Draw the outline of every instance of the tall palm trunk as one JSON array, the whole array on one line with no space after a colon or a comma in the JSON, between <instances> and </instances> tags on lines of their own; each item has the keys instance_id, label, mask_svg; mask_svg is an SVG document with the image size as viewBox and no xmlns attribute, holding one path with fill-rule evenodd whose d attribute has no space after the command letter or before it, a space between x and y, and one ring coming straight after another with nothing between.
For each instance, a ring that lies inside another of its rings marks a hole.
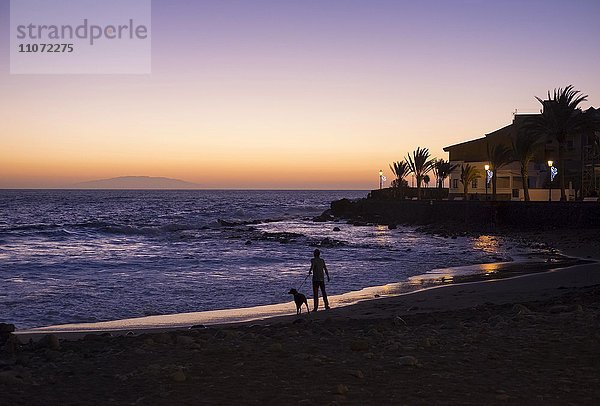
<instances>
[{"instance_id":1,"label":"tall palm trunk","mask_svg":"<svg viewBox=\"0 0 600 406\"><path fill-rule=\"evenodd\" d=\"M529 202L530 200L528 182L528 170L526 166L521 165L521 175L523 186L524 194L524 198L526 202Z\"/></svg>"},{"instance_id":2,"label":"tall palm trunk","mask_svg":"<svg viewBox=\"0 0 600 406\"><path fill-rule=\"evenodd\" d=\"M559 168L558 166L559 174L559 181L561 193L560 201L567 201L566 195L565 186L565 172L564 156L565 148L564 143L559 143L558 154Z\"/></svg>"},{"instance_id":3,"label":"tall palm trunk","mask_svg":"<svg viewBox=\"0 0 600 406\"><path fill-rule=\"evenodd\" d=\"M416 178L417 186L417 199L420 200L421 200L421 177L417 176Z\"/></svg>"},{"instance_id":4,"label":"tall palm trunk","mask_svg":"<svg viewBox=\"0 0 600 406\"><path fill-rule=\"evenodd\" d=\"M494 167L494 170L492 178L492 200L496 201L497 199L497 171Z\"/></svg>"}]
</instances>

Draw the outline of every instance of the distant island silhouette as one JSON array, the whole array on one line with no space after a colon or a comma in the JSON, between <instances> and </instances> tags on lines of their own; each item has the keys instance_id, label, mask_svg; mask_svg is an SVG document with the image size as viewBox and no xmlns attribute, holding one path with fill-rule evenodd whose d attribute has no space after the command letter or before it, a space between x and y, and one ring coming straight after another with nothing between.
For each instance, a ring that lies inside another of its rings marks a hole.
<instances>
[{"instance_id":1,"label":"distant island silhouette","mask_svg":"<svg viewBox=\"0 0 600 406\"><path fill-rule=\"evenodd\" d=\"M74 184L70 187L77 189L198 189L201 187L199 184L188 182L182 180L163 177L137 176L124 176L112 178L87 181Z\"/></svg>"}]
</instances>

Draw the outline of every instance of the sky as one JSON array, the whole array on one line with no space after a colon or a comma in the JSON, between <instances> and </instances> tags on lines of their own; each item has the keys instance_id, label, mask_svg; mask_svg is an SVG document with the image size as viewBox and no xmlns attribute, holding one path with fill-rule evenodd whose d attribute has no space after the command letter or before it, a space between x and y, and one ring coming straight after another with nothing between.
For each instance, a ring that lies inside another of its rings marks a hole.
<instances>
[{"instance_id":1,"label":"sky","mask_svg":"<svg viewBox=\"0 0 600 406\"><path fill-rule=\"evenodd\" d=\"M138 175L171 177L197 183L207 188L330 189L369 189L378 187L378 172L381 168L391 180L389 165L417 147L427 147L435 157L448 159L442 147L480 137L511 122L513 111L536 112L540 107L534 96L544 96L548 90L572 84L590 97L583 107L600 106L600 2L596 0L493 1L277 0L212 1L156 0L152 2L152 73L147 75L11 75L9 55L9 0L0 0L0 188L53 188L94 179Z\"/></svg>"}]
</instances>

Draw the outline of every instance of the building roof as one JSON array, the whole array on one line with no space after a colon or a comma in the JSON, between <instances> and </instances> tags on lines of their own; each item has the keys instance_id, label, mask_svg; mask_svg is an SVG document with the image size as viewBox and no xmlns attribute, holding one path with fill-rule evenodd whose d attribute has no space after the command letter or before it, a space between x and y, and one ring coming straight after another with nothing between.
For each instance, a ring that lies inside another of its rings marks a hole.
<instances>
[{"instance_id":1,"label":"building roof","mask_svg":"<svg viewBox=\"0 0 600 406\"><path fill-rule=\"evenodd\" d=\"M512 123L487 134L480 138L444 147L443 150L450 153L450 161L478 162L487 161L488 157L487 150L489 146L500 144L510 145L511 139L515 137L518 131L526 119L537 115L535 114L515 114Z\"/></svg>"}]
</instances>

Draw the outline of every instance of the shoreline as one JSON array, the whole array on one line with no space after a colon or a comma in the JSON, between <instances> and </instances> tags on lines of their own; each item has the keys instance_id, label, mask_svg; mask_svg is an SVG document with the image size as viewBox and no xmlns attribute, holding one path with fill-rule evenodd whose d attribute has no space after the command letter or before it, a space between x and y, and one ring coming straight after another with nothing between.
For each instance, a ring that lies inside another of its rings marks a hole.
<instances>
[{"instance_id":1,"label":"shoreline","mask_svg":"<svg viewBox=\"0 0 600 406\"><path fill-rule=\"evenodd\" d=\"M239 308L148 316L91 323L71 323L18 330L14 333L23 342L30 340L38 340L47 335L52 334L62 339L76 340L82 338L87 334L98 334L109 333L114 336L129 334L143 334L152 332L185 330L195 328L216 328L253 323L268 324L270 320L276 320L287 317L295 318L293 301L282 303ZM396 299L434 289L505 280L552 272L561 269L593 264L593 261L581 258L557 255L553 258L549 257L543 262L530 260L496 263L475 264L458 267L434 269L423 274L413 276L404 281L377 286L373 286L338 295L330 296L330 301L334 309L352 308L362 303L374 302L373 306L385 299ZM475 274L465 270L479 269ZM314 311L307 317L315 317ZM311 297L308 304L312 307ZM319 311L319 316L325 312Z\"/></svg>"}]
</instances>

